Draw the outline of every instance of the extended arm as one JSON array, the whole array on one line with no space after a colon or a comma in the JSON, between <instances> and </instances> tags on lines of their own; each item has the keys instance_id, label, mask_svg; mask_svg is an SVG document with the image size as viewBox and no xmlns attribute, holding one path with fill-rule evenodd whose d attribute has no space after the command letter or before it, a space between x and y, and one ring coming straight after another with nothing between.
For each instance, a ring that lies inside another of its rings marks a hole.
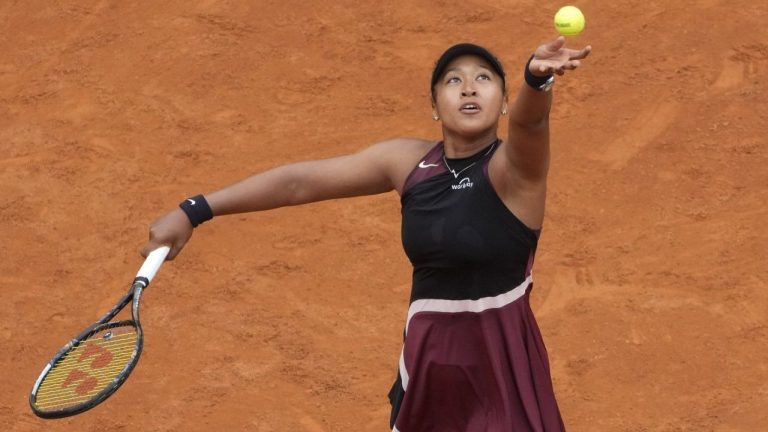
<instances>
[{"instance_id":1,"label":"extended arm","mask_svg":"<svg viewBox=\"0 0 768 432\"><path fill-rule=\"evenodd\" d=\"M376 194L392 190L398 186L404 176L402 158L420 147L414 145L414 140L398 139L380 143L354 154L328 159L296 163L282 166L254 175L232 185L205 195L214 216L259 211L337 198ZM167 259L174 259L192 235L192 226L186 214L177 208L153 222L150 228L150 239L140 252L144 256L161 245L172 246Z\"/></svg>"},{"instance_id":2,"label":"extended arm","mask_svg":"<svg viewBox=\"0 0 768 432\"><path fill-rule=\"evenodd\" d=\"M337 198L376 194L393 190L393 185L386 164L381 162L386 145L377 145L355 154L321 160L302 162L281 166L252 176L228 187L206 195L208 201L215 216L265 210Z\"/></svg>"}]
</instances>

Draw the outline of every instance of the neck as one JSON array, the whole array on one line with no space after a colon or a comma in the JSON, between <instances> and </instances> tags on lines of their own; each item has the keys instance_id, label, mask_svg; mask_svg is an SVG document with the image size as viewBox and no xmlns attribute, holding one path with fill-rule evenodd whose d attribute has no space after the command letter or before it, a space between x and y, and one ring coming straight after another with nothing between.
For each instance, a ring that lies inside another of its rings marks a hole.
<instances>
[{"instance_id":1,"label":"neck","mask_svg":"<svg viewBox=\"0 0 768 432\"><path fill-rule=\"evenodd\" d=\"M470 156L487 146L497 139L497 130L493 128L481 134L469 136L464 136L443 129L444 153L447 158L461 158Z\"/></svg>"}]
</instances>

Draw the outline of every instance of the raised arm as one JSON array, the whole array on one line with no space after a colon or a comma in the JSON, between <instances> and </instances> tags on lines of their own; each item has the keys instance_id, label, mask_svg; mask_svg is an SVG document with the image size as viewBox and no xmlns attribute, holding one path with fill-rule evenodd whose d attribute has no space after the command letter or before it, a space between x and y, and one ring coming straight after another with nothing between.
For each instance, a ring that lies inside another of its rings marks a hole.
<instances>
[{"instance_id":1,"label":"raised arm","mask_svg":"<svg viewBox=\"0 0 768 432\"><path fill-rule=\"evenodd\" d=\"M491 162L490 176L498 193L507 207L524 223L531 228L540 228L543 221L546 197L546 181L549 165L550 154L549 139L549 115L552 103L552 94L547 85L541 86L554 74L561 75L580 66L580 60L585 58L591 51L590 45L578 51L564 48L565 38L561 36L554 40L538 47L527 65L526 79L509 109L508 139Z\"/></svg>"},{"instance_id":2,"label":"raised arm","mask_svg":"<svg viewBox=\"0 0 768 432\"><path fill-rule=\"evenodd\" d=\"M511 165L511 171L520 181L535 182L542 182L546 179L549 163L549 115L552 102L552 91L534 89L529 83L524 82L509 110L509 134L508 141L510 145L506 146L506 155ZM585 58L591 50L591 45L579 50L564 48L565 38L561 36L556 39L538 47L528 65L528 72L536 78L544 78L553 74L562 75L568 70L573 70L580 66L580 60Z\"/></svg>"},{"instance_id":3,"label":"raised arm","mask_svg":"<svg viewBox=\"0 0 768 432\"><path fill-rule=\"evenodd\" d=\"M204 196L214 216L259 211L331 199L382 193L401 187L408 169L424 151L424 141L409 139L397 139L379 143L354 154L327 159L295 163L282 166L254 175L232 185ZM161 245L172 246L167 259L172 259L179 253L191 236L193 228L188 217L179 207L153 222L150 227L150 238L141 251L144 256Z\"/></svg>"}]
</instances>

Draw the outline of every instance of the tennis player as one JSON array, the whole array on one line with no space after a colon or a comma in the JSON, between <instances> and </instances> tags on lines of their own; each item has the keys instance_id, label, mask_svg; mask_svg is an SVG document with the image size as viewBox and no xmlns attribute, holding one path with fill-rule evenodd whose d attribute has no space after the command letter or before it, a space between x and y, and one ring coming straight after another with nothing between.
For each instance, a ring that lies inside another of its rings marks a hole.
<instances>
[{"instance_id":1,"label":"tennis player","mask_svg":"<svg viewBox=\"0 0 768 432\"><path fill-rule=\"evenodd\" d=\"M413 264L413 284L397 375L389 396L392 406L390 426L393 431L410 432L435 431L489 432L564 431L551 380L547 353L529 304L534 257L544 215L550 154L549 119L555 76L577 68L592 48L575 49L565 48L565 39L560 37L537 48L524 67L524 82L512 103L508 103L504 69L498 59L483 47L467 43L449 47L436 62L431 81L432 115L442 126L442 140L400 138L377 143L357 153L334 158L284 165L252 176L223 189L184 200L176 209L153 222L142 256L161 245L171 245L170 260L177 255L192 235L193 228L215 216L264 210L336 198L376 194L395 190L401 195L403 248ZM498 138L499 120L508 116L508 137Z\"/></svg>"}]
</instances>

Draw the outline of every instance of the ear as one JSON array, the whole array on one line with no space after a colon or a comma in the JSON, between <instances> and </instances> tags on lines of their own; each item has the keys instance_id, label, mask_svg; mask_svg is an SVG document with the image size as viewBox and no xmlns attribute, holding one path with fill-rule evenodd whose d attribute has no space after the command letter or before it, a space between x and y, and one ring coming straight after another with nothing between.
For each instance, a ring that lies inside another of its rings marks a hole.
<instances>
[{"instance_id":1,"label":"ear","mask_svg":"<svg viewBox=\"0 0 768 432\"><path fill-rule=\"evenodd\" d=\"M438 121L440 118L434 99L432 99L432 116L433 120Z\"/></svg>"},{"instance_id":2,"label":"ear","mask_svg":"<svg viewBox=\"0 0 768 432\"><path fill-rule=\"evenodd\" d=\"M505 95L502 105L502 109L501 113L502 115L506 115L508 112L508 97Z\"/></svg>"}]
</instances>

